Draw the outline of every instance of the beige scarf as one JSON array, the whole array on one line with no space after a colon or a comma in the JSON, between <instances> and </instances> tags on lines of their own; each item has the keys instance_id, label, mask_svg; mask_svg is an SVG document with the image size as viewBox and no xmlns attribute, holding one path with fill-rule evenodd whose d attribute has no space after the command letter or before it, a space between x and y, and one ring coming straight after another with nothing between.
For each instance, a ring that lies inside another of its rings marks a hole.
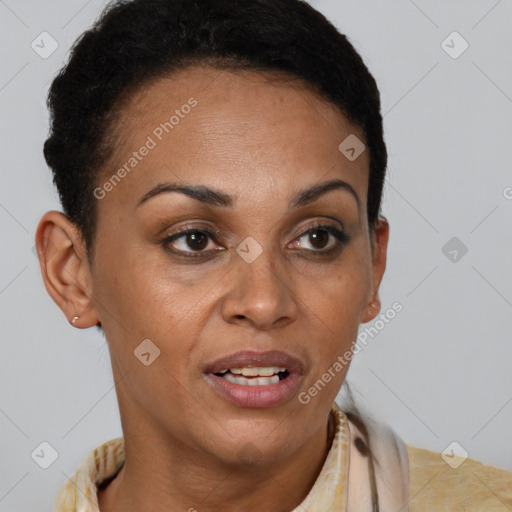
<instances>
[{"instance_id":1,"label":"beige scarf","mask_svg":"<svg viewBox=\"0 0 512 512\"><path fill-rule=\"evenodd\" d=\"M387 426L378 424L367 418L363 418L358 414L349 412L345 414L337 405L333 404L332 411L335 421L336 431L334 440L318 479L303 503L292 512L407 512L409 496L409 471L407 449L403 441Z\"/></svg>"}]
</instances>

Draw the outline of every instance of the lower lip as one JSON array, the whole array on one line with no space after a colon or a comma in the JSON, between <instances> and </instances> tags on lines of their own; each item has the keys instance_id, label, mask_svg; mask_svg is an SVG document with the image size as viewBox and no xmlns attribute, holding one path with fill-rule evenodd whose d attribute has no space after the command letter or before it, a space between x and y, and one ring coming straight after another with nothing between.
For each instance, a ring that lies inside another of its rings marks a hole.
<instances>
[{"instance_id":1,"label":"lower lip","mask_svg":"<svg viewBox=\"0 0 512 512\"><path fill-rule=\"evenodd\" d=\"M214 374L207 374L208 379L216 390L226 399L237 406L248 408L261 408L277 406L281 404L291 397L297 391L301 378L298 374L291 374L287 377L279 382L274 384L258 386L241 385L230 382Z\"/></svg>"}]
</instances>

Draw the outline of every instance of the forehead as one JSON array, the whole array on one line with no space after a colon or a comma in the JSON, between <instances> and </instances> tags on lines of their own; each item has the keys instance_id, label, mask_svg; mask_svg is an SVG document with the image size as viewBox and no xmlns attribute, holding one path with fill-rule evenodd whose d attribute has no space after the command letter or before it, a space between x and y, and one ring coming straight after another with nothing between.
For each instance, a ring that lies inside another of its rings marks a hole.
<instances>
[{"instance_id":1,"label":"forehead","mask_svg":"<svg viewBox=\"0 0 512 512\"><path fill-rule=\"evenodd\" d=\"M363 152L356 160L350 161L339 151L339 145L349 136L363 140L361 130L350 122L337 106L326 100L299 81L284 77L270 77L254 71L230 71L204 67L193 67L154 80L135 93L125 102L116 129L118 142L114 158L103 172L103 181L124 165L130 174L116 186L116 193L123 190L125 195L138 194L160 181L181 181L235 188L234 194L240 193L245 181L280 188L298 187L321 179L346 178L357 189L366 194L369 164L368 152Z\"/></svg>"}]
</instances>

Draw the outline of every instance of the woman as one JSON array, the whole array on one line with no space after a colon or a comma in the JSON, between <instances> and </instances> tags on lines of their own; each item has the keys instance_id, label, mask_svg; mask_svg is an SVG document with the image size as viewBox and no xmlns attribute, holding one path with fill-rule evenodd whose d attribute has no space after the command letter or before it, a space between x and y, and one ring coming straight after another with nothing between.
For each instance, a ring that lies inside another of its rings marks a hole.
<instances>
[{"instance_id":1,"label":"woman","mask_svg":"<svg viewBox=\"0 0 512 512\"><path fill-rule=\"evenodd\" d=\"M501 510L512 505L512 475L468 460L454 469L438 455L406 445L396 434L349 409L341 410L334 402L347 374L359 325L373 319L380 311L379 286L385 270L389 225L379 213L387 156L383 138L379 94L374 80L350 43L321 14L299 0L136 0L113 3L75 45L68 63L50 89L51 132L44 148L65 212L48 212L39 223L36 239L46 289L76 328L101 327L108 341L124 436L94 449L57 495L55 511L204 511L252 509L269 511ZM475 474L489 485L476 490L470 477Z\"/></svg>"}]
</instances>

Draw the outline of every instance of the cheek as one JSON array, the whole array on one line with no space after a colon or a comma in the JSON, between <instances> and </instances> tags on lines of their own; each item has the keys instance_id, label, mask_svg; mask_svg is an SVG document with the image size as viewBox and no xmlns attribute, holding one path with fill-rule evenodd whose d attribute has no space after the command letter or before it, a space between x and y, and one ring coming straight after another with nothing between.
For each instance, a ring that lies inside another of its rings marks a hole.
<instances>
[{"instance_id":1,"label":"cheek","mask_svg":"<svg viewBox=\"0 0 512 512\"><path fill-rule=\"evenodd\" d=\"M306 279L307 283L303 290L304 299L305 303L321 316L333 333L341 333L351 325L358 326L362 312L365 310L368 295L371 288L371 273L367 264L355 258L347 258L331 266L321 273Z\"/></svg>"},{"instance_id":2,"label":"cheek","mask_svg":"<svg viewBox=\"0 0 512 512\"><path fill-rule=\"evenodd\" d=\"M189 312L197 308L207 284L204 279L200 279L197 272L184 272L169 263L153 248L122 247L121 245L109 244L98 255L98 259L101 263L94 278L94 297L100 308L104 310L102 324L108 325L114 323L119 324L135 337L162 337L175 324L186 317Z\"/></svg>"},{"instance_id":3,"label":"cheek","mask_svg":"<svg viewBox=\"0 0 512 512\"><path fill-rule=\"evenodd\" d=\"M201 333L216 307L213 300L215 285L220 279L219 272L198 271L191 266L187 272L170 264L164 258L149 251L132 247L115 254L113 245L104 249L101 267L95 277L95 297L101 322L111 349L111 354L123 373L134 370L133 380L139 382L138 386L149 392L153 387L160 390L163 382L172 382L180 387L186 383L187 362ZM148 368L134 354L145 340L151 340L150 351L159 355ZM155 367L160 373L155 375Z\"/></svg>"},{"instance_id":4,"label":"cheek","mask_svg":"<svg viewBox=\"0 0 512 512\"><path fill-rule=\"evenodd\" d=\"M113 364L119 372L117 376L122 395L133 398L152 416L159 416L163 407L178 408L187 407L193 410L197 408L186 391L187 373L187 361L205 317L205 304L201 305L201 289L204 296L204 287L192 287L185 284L166 267L146 257L139 251L121 258L112 251L106 252L101 269L96 276L95 297L100 314L100 320L108 341Z\"/></svg>"},{"instance_id":5,"label":"cheek","mask_svg":"<svg viewBox=\"0 0 512 512\"><path fill-rule=\"evenodd\" d=\"M322 293L322 302L326 317L332 322L334 332L342 332L351 325L358 327L361 314L365 307L369 288L369 283L366 273L358 272L343 272L328 281Z\"/></svg>"},{"instance_id":6,"label":"cheek","mask_svg":"<svg viewBox=\"0 0 512 512\"><path fill-rule=\"evenodd\" d=\"M333 265L327 273L321 276L317 275L315 279L304 279L301 294L304 312L308 315L312 339L316 339L315 361L322 372L348 350L350 350L357 337L358 329L363 315L366 310L368 295L371 289L371 274L369 270L369 266L359 259L348 257L337 265ZM340 374L345 375L340 371L336 371Z\"/></svg>"},{"instance_id":7,"label":"cheek","mask_svg":"<svg viewBox=\"0 0 512 512\"><path fill-rule=\"evenodd\" d=\"M366 305L366 291L368 287L367 271L349 271L345 268L344 272L333 273L330 279L323 281L318 279L314 293L310 291L307 297L304 310L308 312L310 326L316 326L310 337L313 342L314 349L309 351L312 364L311 372L298 398L300 403L305 404L313 403L316 410L321 410L329 406L335 399L350 367L352 356L353 345L356 340L361 317Z\"/></svg>"}]
</instances>

